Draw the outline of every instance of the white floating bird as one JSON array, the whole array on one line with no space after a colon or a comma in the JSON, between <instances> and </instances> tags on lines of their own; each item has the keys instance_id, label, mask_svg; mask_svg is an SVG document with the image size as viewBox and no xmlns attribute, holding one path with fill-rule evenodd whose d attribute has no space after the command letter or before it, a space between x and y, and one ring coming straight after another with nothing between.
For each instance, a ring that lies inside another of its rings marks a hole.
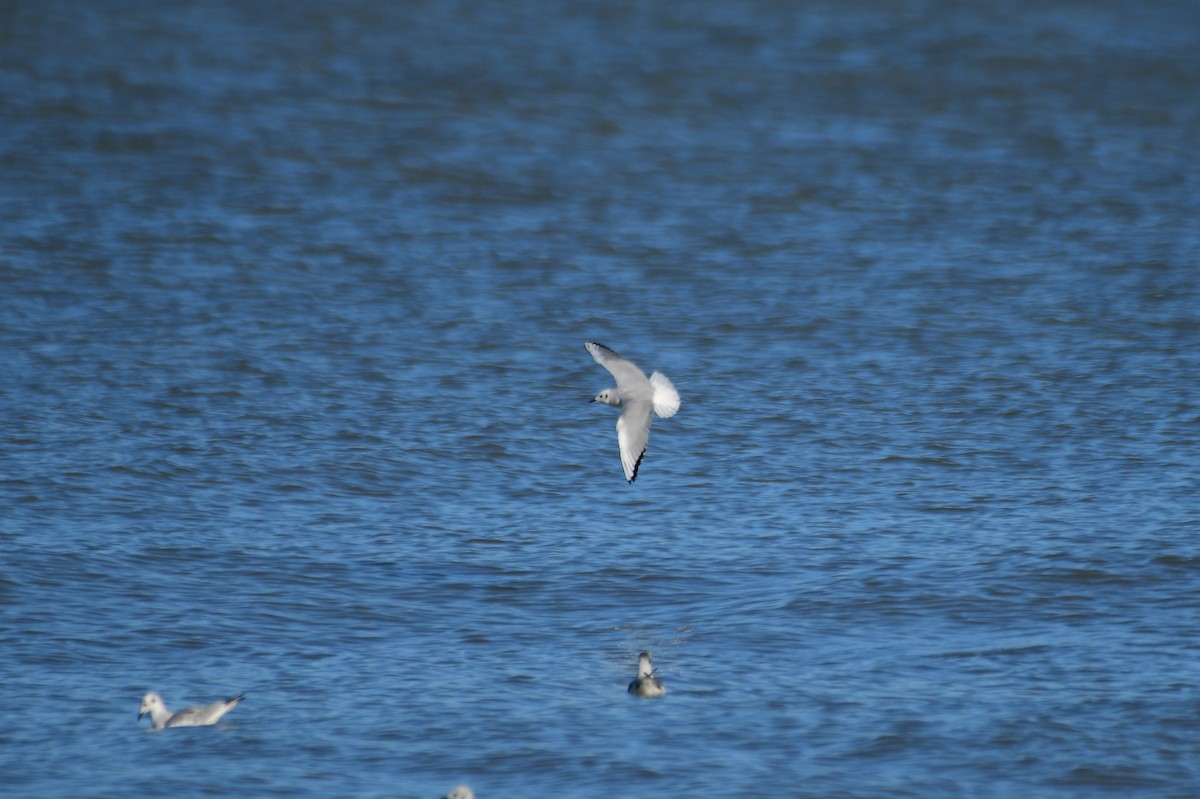
<instances>
[{"instance_id":1,"label":"white floating bird","mask_svg":"<svg viewBox=\"0 0 1200 799\"><path fill-rule=\"evenodd\" d=\"M603 391L591 400L620 408L621 412L616 425L621 460L626 479L631 484L635 479L646 449L653 410L660 418L669 418L677 412L680 406L680 397L670 380L660 372L654 372L648 380L641 369L612 350L596 342L586 342L585 346L596 362L608 370L617 381L617 386Z\"/></svg>"},{"instance_id":2,"label":"white floating bird","mask_svg":"<svg viewBox=\"0 0 1200 799\"><path fill-rule=\"evenodd\" d=\"M642 697L656 697L663 696L666 691L661 679L653 676L654 670L652 665L650 652L643 652L639 654L638 675L628 686L628 691Z\"/></svg>"},{"instance_id":3,"label":"white floating bird","mask_svg":"<svg viewBox=\"0 0 1200 799\"><path fill-rule=\"evenodd\" d=\"M138 719L150 714L155 729L162 729L168 727L197 726L207 726L215 724L244 698L246 694L240 694L227 700L220 700L206 706L189 707L175 713L168 710L159 694L152 692L143 697Z\"/></svg>"},{"instance_id":4,"label":"white floating bird","mask_svg":"<svg viewBox=\"0 0 1200 799\"><path fill-rule=\"evenodd\" d=\"M470 787L464 784L460 784L451 790L447 795L445 799L475 799L474 793Z\"/></svg>"}]
</instances>

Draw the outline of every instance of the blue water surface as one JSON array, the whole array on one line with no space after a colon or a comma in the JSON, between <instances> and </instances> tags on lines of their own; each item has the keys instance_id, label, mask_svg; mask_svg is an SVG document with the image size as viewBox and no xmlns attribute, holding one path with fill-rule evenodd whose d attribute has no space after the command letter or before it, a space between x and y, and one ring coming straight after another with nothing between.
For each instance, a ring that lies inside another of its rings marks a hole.
<instances>
[{"instance_id":1,"label":"blue water surface","mask_svg":"<svg viewBox=\"0 0 1200 799\"><path fill-rule=\"evenodd\" d=\"M0 782L5 796L439 797L460 781L489 797L1192 797L1200 793L1200 167L1200 8L1193 3L715 2L426 2L154 3L17 3L0 8L0 658L9 711L0 727ZM623 481L611 409L587 403L610 379L581 346L591 338L672 379L683 398L678 416L656 421L637 482ZM174 708L246 692L248 698L216 727L153 732L135 718L141 694L154 689ZM625 693L640 651L651 650L668 695L643 701Z\"/></svg>"}]
</instances>

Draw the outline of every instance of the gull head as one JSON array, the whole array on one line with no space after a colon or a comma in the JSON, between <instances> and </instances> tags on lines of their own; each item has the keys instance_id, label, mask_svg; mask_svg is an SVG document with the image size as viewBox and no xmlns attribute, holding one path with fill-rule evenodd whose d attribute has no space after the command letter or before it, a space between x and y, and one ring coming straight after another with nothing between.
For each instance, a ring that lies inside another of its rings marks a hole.
<instances>
[{"instance_id":1,"label":"gull head","mask_svg":"<svg viewBox=\"0 0 1200 799\"><path fill-rule=\"evenodd\" d=\"M156 711L160 711L164 707L161 697L156 693L151 692L146 694L142 700L138 716L139 720L148 714L153 716Z\"/></svg>"},{"instance_id":2,"label":"gull head","mask_svg":"<svg viewBox=\"0 0 1200 799\"><path fill-rule=\"evenodd\" d=\"M644 678L652 676L654 670L652 666L651 655L647 652L642 652L639 656L638 678Z\"/></svg>"},{"instance_id":3,"label":"gull head","mask_svg":"<svg viewBox=\"0 0 1200 799\"><path fill-rule=\"evenodd\" d=\"M603 390L590 402L597 402L616 407L621 406L621 401L617 393L616 387Z\"/></svg>"}]
</instances>

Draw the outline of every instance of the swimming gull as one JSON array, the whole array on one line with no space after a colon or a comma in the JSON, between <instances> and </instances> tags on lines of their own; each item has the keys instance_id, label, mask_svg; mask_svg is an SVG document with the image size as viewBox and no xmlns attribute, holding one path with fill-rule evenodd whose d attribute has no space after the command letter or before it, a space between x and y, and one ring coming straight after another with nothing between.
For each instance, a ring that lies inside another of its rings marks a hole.
<instances>
[{"instance_id":1,"label":"swimming gull","mask_svg":"<svg viewBox=\"0 0 1200 799\"><path fill-rule=\"evenodd\" d=\"M642 697L659 697L664 695L666 691L661 679L653 676L654 670L652 666L650 653L643 652L639 655L638 676L628 685L628 691Z\"/></svg>"},{"instance_id":2,"label":"swimming gull","mask_svg":"<svg viewBox=\"0 0 1200 799\"><path fill-rule=\"evenodd\" d=\"M669 418L677 412L680 406L680 397L670 380L657 370L647 379L641 369L612 350L598 343L589 341L584 345L596 362L608 370L616 380L618 386L601 391L592 401L620 408L621 412L616 425L620 454L625 477L630 484L634 481L645 453L653 411L661 418Z\"/></svg>"},{"instance_id":3,"label":"swimming gull","mask_svg":"<svg viewBox=\"0 0 1200 799\"><path fill-rule=\"evenodd\" d=\"M207 726L215 724L244 698L246 694L241 694L226 700L220 700L206 706L189 707L175 713L171 712L157 693L151 692L143 697L138 719L149 714L153 722L154 728L160 730L167 727L196 726Z\"/></svg>"},{"instance_id":4,"label":"swimming gull","mask_svg":"<svg viewBox=\"0 0 1200 799\"><path fill-rule=\"evenodd\" d=\"M464 784L460 784L451 790L447 795L445 799L475 799L474 793L470 787Z\"/></svg>"}]
</instances>

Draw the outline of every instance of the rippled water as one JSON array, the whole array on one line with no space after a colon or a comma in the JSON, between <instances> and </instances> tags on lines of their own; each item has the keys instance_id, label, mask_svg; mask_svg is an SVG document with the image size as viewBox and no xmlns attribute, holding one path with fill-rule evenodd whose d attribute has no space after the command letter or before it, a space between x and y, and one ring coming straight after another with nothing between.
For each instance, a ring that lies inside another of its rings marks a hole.
<instances>
[{"instance_id":1,"label":"rippled water","mask_svg":"<svg viewBox=\"0 0 1200 799\"><path fill-rule=\"evenodd\" d=\"M0 729L0 778L6 796L438 797L459 781L489 797L829 797L1194 796L1200 789L1200 485L1200 168L1200 9L1193 4L778 3L530 3L12 4L0 9L0 659L10 711ZM656 422L637 483L623 483L610 410L586 402L610 381L581 346L591 337L672 378L684 400L678 416ZM244 692L249 696L218 728L150 733L134 717L145 690L178 707ZM652 650L668 696L644 701L625 694L641 649Z\"/></svg>"}]
</instances>

